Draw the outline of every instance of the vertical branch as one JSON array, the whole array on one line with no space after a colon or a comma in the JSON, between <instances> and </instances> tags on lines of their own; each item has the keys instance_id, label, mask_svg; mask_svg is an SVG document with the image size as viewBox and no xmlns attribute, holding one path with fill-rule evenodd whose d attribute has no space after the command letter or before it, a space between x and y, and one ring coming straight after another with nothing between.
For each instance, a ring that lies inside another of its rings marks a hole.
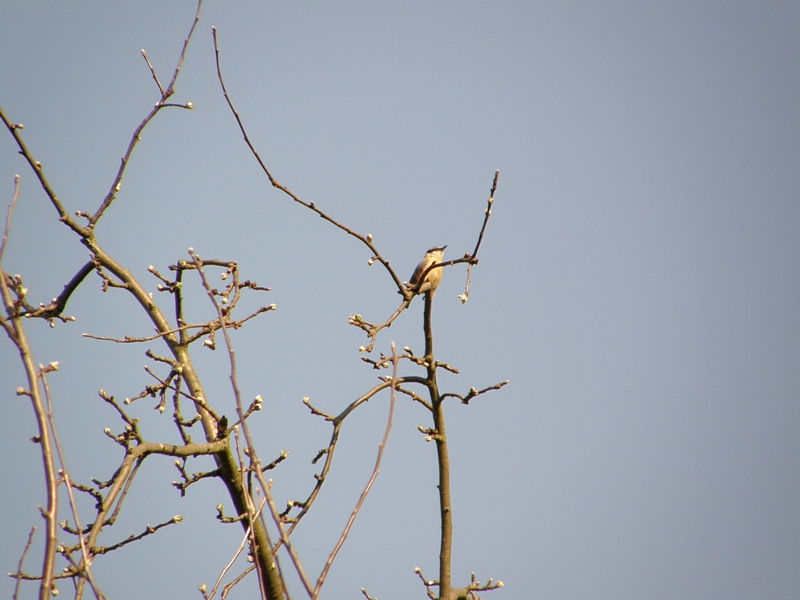
<instances>
[{"instance_id":1,"label":"vertical branch","mask_svg":"<svg viewBox=\"0 0 800 600\"><path fill-rule=\"evenodd\" d=\"M46 376L47 372L57 370L57 363L52 363L47 367L40 368L40 375L45 394L47 417L61 468L59 472L65 483L69 501L81 550L82 560L79 565L79 569L83 571L83 576L89 581L96 598L105 599L104 595L99 590L92 576L90 568L91 561L85 541L76 503L72 489L72 484L67 471L64 457L57 433L53 413L49 387Z\"/></svg>"},{"instance_id":2,"label":"vertical branch","mask_svg":"<svg viewBox=\"0 0 800 600\"><path fill-rule=\"evenodd\" d=\"M253 527L253 523L258 517L254 505L252 497L252 487L248 480L247 493L244 498L247 504L247 510L249 525L247 529L246 536L250 542L250 546L254 555L256 554L258 545ZM241 446L238 432L238 428L234 428L234 432L236 444L237 456L239 464L239 476L244 482L246 469L244 459L241 453ZM266 600L265 594L264 575L261 569L256 569L257 579L258 577L260 595L262 600Z\"/></svg>"},{"instance_id":3,"label":"vertical branch","mask_svg":"<svg viewBox=\"0 0 800 600\"><path fill-rule=\"evenodd\" d=\"M234 465L230 464L232 460L223 465L224 470L230 470L225 480L235 501L241 502L236 507L239 514L246 511L248 515L248 523L252 528L252 534L256 541L254 552L257 563L265 585L262 587L271 600L284 597L283 589L265 527L255 514L252 499L244 485L244 481ZM190 247L189 252L204 287L217 313L228 351L231 368L230 378L235 400L236 410L249 453L251 469L256 475L265 496L269 499L269 488L263 477L260 463L245 420L237 381L235 353L227 329L227 318L214 295L202 269L203 263Z\"/></svg>"},{"instance_id":4,"label":"vertical branch","mask_svg":"<svg viewBox=\"0 0 800 600\"><path fill-rule=\"evenodd\" d=\"M53 583L53 571L55 567L56 551L58 544L56 524L58 501L58 484L55 467L53 463L53 450L45 412L36 372L27 339L4 275L0 280L0 289L3 299L3 305L11 323L6 329L19 352L28 382L28 391L17 387L17 394L30 397L39 430L37 441L42 452L42 464L44 468L45 487L47 494L47 508L41 510L45 523L45 542L44 557L42 561L42 582L39 588L39 600L48 600Z\"/></svg>"},{"instance_id":5,"label":"vertical branch","mask_svg":"<svg viewBox=\"0 0 800 600\"><path fill-rule=\"evenodd\" d=\"M19 196L20 186L20 176L15 174L14 181L14 193L11 201L8 207L3 237L0 243L0 262L4 252L10 229L11 217L14 207Z\"/></svg>"},{"instance_id":6,"label":"vertical branch","mask_svg":"<svg viewBox=\"0 0 800 600\"><path fill-rule=\"evenodd\" d=\"M281 541L289 554L294 566L305 589L311 599L315 600L316 596L306 575L299 557L290 542L288 535L284 526L282 518L278 512L271 494L270 485L272 481L271 479L266 488L266 496L271 515L279 531Z\"/></svg>"},{"instance_id":7,"label":"vertical branch","mask_svg":"<svg viewBox=\"0 0 800 600\"><path fill-rule=\"evenodd\" d=\"M439 596L444 600L449 600L451 587L452 521L450 486L450 468L446 437L442 399L439 394L436 376L436 363L433 356L433 338L431 320L433 294L426 291L424 314L425 356L427 371L427 381L431 402L435 433L433 437L436 443L439 475L438 489L439 493L441 529L439 570Z\"/></svg>"},{"instance_id":8,"label":"vertical branch","mask_svg":"<svg viewBox=\"0 0 800 600\"><path fill-rule=\"evenodd\" d=\"M45 409L38 383L38 376L18 311L9 289L0 262L0 285L5 315L1 318L4 328L18 349L28 382L28 391L18 387L17 395L28 395L31 400L39 431L37 440L40 446L44 470L47 499L47 508L41 510L45 523L45 547L39 596L40 600L48 600L51 592L57 544L57 481L52 446ZM13 201L9 208L5 226L2 251L9 232ZM15 182L15 202L19 192L19 178Z\"/></svg>"}]
</instances>

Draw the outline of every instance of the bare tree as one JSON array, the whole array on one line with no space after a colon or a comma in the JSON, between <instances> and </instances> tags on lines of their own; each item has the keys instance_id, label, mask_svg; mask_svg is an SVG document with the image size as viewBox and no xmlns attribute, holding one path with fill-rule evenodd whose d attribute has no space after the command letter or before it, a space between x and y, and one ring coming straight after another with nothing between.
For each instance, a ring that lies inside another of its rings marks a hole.
<instances>
[{"instance_id":1,"label":"bare tree","mask_svg":"<svg viewBox=\"0 0 800 600\"><path fill-rule=\"evenodd\" d=\"M61 221L88 251L91 259L69 278L60 295L47 304L30 303L23 276L1 273L0 284L4 309L0 324L18 351L27 379L16 394L29 397L38 430L35 442L40 446L47 500L42 512L45 528L41 571L29 572L23 564L35 532L33 528L13 576L16 580L15 599L24 580L38 582L40 600L54 593L60 580L72 582L76 599L84 596L87 584L94 598L106 598L91 574L98 557L124 547L181 521L178 516L106 546L98 545L99 534L113 526L125 505L125 499L144 461L153 456L172 457L181 479L173 484L181 496L197 481L216 478L226 490L237 513L226 516L220 504L217 509L220 522L241 524L243 540L211 589L199 588L204 598L223 597L249 573L255 572L262 598L289 598L288 572L278 559L284 552L309 598L318 598L331 567L378 473L390 431L397 391L426 409L432 422L420 431L436 445L441 526L438 579L428 580L417 570L428 597L455 600L502 587L502 582L479 583L473 575L463 587L454 587L451 579L452 517L449 456L445 423L445 402L449 397L467 404L475 397L504 386L507 381L461 393L439 391L437 369L458 373L457 369L435 358L432 313L435 286L429 282L446 268L467 264L463 302L467 302L471 270L475 266L491 212L500 172L495 172L480 231L472 251L452 260L429 260L407 284L398 276L368 234L355 231L277 181L259 155L224 84L216 29L212 28L218 78L222 93L248 148L272 186L370 249L370 263L382 264L401 299L398 308L387 319L372 324L356 313L348 321L367 335L361 359L379 371L392 372L332 416L304 401L313 415L331 424L330 441L311 461L319 468L313 488L281 510L277 505L265 474L284 462L285 452L267 464L260 459L247 422L263 408L260 396L247 403L238 386L236 354L229 332L276 308L266 304L242 316L237 309L244 295L264 293L269 289L242 277L236 260L203 259L192 249L163 273L151 265L147 270L158 281L157 290L170 297L170 310L163 309L131 271L102 247L95 234L106 212L111 209L141 134L159 112L169 108L193 109L193 104L170 101L200 15L200 2L170 79L165 86L143 50L142 54L158 90L158 101L134 131L109 190L92 212L67 213L40 164L23 140L22 128L0 109L2 120ZM37 366L24 327L25 318L70 322L65 311L71 296L94 272L104 290L119 289L131 295L156 330L147 337L88 337L120 344L160 344L163 350L146 349L154 366L147 368L153 382L123 402L101 389L97 395L119 415L119 429L105 429L106 436L124 452L119 465L110 476L81 483L70 479L52 411L47 375L58 369L58 363ZM372 474L319 575L310 576L290 537L315 503L331 469L343 422L359 407L383 391L388 391L390 409ZM236 415L222 415L217 402L207 394L189 351L193 343L214 350L218 345L226 350ZM424 298L423 328L425 349L421 357L407 347L372 357L379 333L397 319L419 294ZM176 435L171 441L148 439L127 405L147 397L156 398L158 412L171 411ZM184 302L194 292L206 295L215 315L207 322L187 322ZM12 211L20 190L17 176L0 247L0 266L12 225ZM193 473L189 467L192 457L211 456L214 469ZM82 493L94 501L94 513L81 515L74 494ZM236 558L246 551L253 565L229 578ZM59 502L69 505L73 521L56 522ZM219 271L225 286L218 290L210 284L210 273ZM398 374L400 365L421 367L421 375Z\"/></svg>"}]
</instances>

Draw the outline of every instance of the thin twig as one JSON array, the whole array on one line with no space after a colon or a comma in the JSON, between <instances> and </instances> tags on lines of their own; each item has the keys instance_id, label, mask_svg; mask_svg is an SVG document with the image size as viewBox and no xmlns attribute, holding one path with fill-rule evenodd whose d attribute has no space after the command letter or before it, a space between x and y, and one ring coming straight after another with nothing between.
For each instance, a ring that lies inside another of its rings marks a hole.
<instances>
[{"instance_id":1,"label":"thin twig","mask_svg":"<svg viewBox=\"0 0 800 600\"><path fill-rule=\"evenodd\" d=\"M230 380L234 395L237 416L246 441L252 468L265 496L269 499L267 483L264 479L259 460L246 422L237 379L235 352L230 338L222 309L206 278L203 268L203 263L190 247L189 253L196 268L209 298L216 309L228 352L230 364ZM262 572L260 568L258 572L260 584L260 591L263 597L266 592L265 586L267 582L263 581L261 577L269 577L269 588L274 591L280 582L276 581L277 572L273 573L274 565L270 565L265 562L263 566L265 570L269 569L270 573ZM255 524L257 519L251 497L249 493L243 494L250 524L255 536ZM253 550L256 555L253 559L274 560L267 537L267 548L259 548L254 539ZM268 532L264 529L265 537Z\"/></svg>"},{"instance_id":2,"label":"thin twig","mask_svg":"<svg viewBox=\"0 0 800 600\"><path fill-rule=\"evenodd\" d=\"M270 512L277 527L280 533L281 541L289 554L293 564L306 591L311 599L315 600L316 596L306 575L299 557L291 544L282 519L277 510L271 495L270 485L273 480L269 480L266 497Z\"/></svg>"},{"instance_id":3,"label":"thin twig","mask_svg":"<svg viewBox=\"0 0 800 600\"><path fill-rule=\"evenodd\" d=\"M38 433L36 440L40 446L44 473L47 502L46 508L39 509L46 523L45 537L45 546L39 595L40 600L48 600L53 582L57 542L57 532L58 484L55 469L51 437L46 415L46 411L40 392L38 376L24 329L19 316L14 310L14 303L4 275L0 277L0 293L2 297L4 313L9 315L8 323L4 317L0 320L19 352L28 383L28 390L22 390L18 393L29 396L37 423ZM2 264L0 264L0 274L2 274Z\"/></svg>"},{"instance_id":4,"label":"thin twig","mask_svg":"<svg viewBox=\"0 0 800 600\"><path fill-rule=\"evenodd\" d=\"M90 568L91 562L82 531L76 503L62 450L55 425L48 381L45 373L57 370L57 363L51 363L48 367L40 366L40 375L45 393L47 416L61 467L60 474L65 482L71 510L80 544L82 559L79 569L85 573L85 577L89 582L96 597L101 599L105 598L93 579Z\"/></svg>"},{"instance_id":5,"label":"thin twig","mask_svg":"<svg viewBox=\"0 0 800 600\"><path fill-rule=\"evenodd\" d=\"M491 188L484 220L475 248L472 253L473 258L477 256L491 212L491 207L493 203L498 181L500 170L497 168L493 181L492 188Z\"/></svg>"},{"instance_id":6,"label":"thin twig","mask_svg":"<svg viewBox=\"0 0 800 600\"><path fill-rule=\"evenodd\" d=\"M225 599L232 588L236 585L255 569L255 565L251 565L244 571L239 575L232 581L224 586L221 595L221 600L225 600Z\"/></svg>"},{"instance_id":7,"label":"thin twig","mask_svg":"<svg viewBox=\"0 0 800 600\"><path fill-rule=\"evenodd\" d=\"M357 503L337 543L329 556L323 569L317 581L314 593L315 599L318 595L330 568L335 558L342 546L356 517L372 486L378 475L383 453L391 430L395 403L395 392L397 381L397 372L398 358L395 351L395 343L391 342L393 370L391 383L390 404L389 414L384 434L378 450L375 466L368 482L361 494Z\"/></svg>"},{"instance_id":8,"label":"thin twig","mask_svg":"<svg viewBox=\"0 0 800 600\"><path fill-rule=\"evenodd\" d=\"M165 91L158 78L153 67L148 58L145 50L142 48L141 53L149 68L151 72L153 78L158 87L159 91L163 98L165 95Z\"/></svg>"},{"instance_id":9,"label":"thin twig","mask_svg":"<svg viewBox=\"0 0 800 600\"><path fill-rule=\"evenodd\" d=\"M335 449L344 419L359 406L368 401L379 392L391 385L391 378L377 385L347 406L340 414L331 419L328 415L324 415L334 426L328 446L319 452L312 463L316 463L324 454L325 458L323 466L319 474L315 475L316 484L306 500L302 502L293 502L287 509L283 516L294 506L300 506L301 510L297 516L291 519L292 523L288 531L289 536L297 526L301 518L307 514L318 495L326 479L331 467ZM282 541L279 541L272 552L276 552ZM402 379L396 380L399 384ZM312 407L304 400L307 406Z\"/></svg>"},{"instance_id":10,"label":"thin twig","mask_svg":"<svg viewBox=\"0 0 800 600\"><path fill-rule=\"evenodd\" d=\"M11 201L7 209L7 213L6 218L3 237L0 243L0 262L2 259L6 244L10 230L12 212L18 198L20 190L20 176L15 174L14 181L14 193Z\"/></svg>"},{"instance_id":11,"label":"thin twig","mask_svg":"<svg viewBox=\"0 0 800 600\"><path fill-rule=\"evenodd\" d=\"M34 525L29 533L27 541L19 560L17 569L15 575L16 582L14 592L12 596L13 600L17 600L21 579L22 569L25 557L32 544L33 536L37 528Z\"/></svg>"},{"instance_id":12,"label":"thin twig","mask_svg":"<svg viewBox=\"0 0 800 600\"><path fill-rule=\"evenodd\" d=\"M226 574L243 550L247 542L250 538L252 529L252 525L248 527L237 550L227 565L222 570L210 593L207 597L207 600L211 600L215 594L222 580ZM261 513L267 499L263 499L258 509L258 513Z\"/></svg>"},{"instance_id":13,"label":"thin twig","mask_svg":"<svg viewBox=\"0 0 800 600\"><path fill-rule=\"evenodd\" d=\"M106 547L104 546L92 548L93 553L99 555L106 554L125 546L133 542L140 540L157 532L158 530L173 524L178 524L182 521L182 517L176 516L155 526L147 525L144 531L139 534L132 534L126 539L111 546Z\"/></svg>"},{"instance_id":14,"label":"thin twig","mask_svg":"<svg viewBox=\"0 0 800 600\"><path fill-rule=\"evenodd\" d=\"M296 202L313 211L325 220L359 240L369 248L372 253L371 263L377 261L383 265L393 280L399 292L407 299L411 300L411 293L407 291L387 260L381 255L373 244L371 233L365 236L358 233L337 221L322 211L312 202L307 202L301 199L275 179L268 169L250 140L239 115L232 103L223 80L219 58L219 50L217 42L217 33L216 28L212 27L218 79L220 83L223 95L237 123L245 141L253 155L268 178L272 186L286 194Z\"/></svg>"},{"instance_id":15,"label":"thin twig","mask_svg":"<svg viewBox=\"0 0 800 600\"><path fill-rule=\"evenodd\" d=\"M180 104L169 104L165 102L174 92L174 85L180 72L187 48L199 20L200 11L202 4L202 0L198 0L195 17L185 41L171 80L166 90L161 89L160 83L161 98L136 129L128 145L127 151L121 160L120 166L109 191L98 209L91 215L83 215L88 219L90 228L94 227L105 211L115 198L120 189L123 176L133 150L141 139L140 133L162 108L171 107L177 107L187 109L193 108L192 103Z\"/></svg>"},{"instance_id":16,"label":"thin twig","mask_svg":"<svg viewBox=\"0 0 800 600\"><path fill-rule=\"evenodd\" d=\"M506 380L480 390L473 387L471 387L467 394L463 395L464 396L454 393L445 393L440 396L441 400L447 397L454 397L459 399L465 405L469 404L471 399L490 391L498 390L508 384L510 380Z\"/></svg>"}]
</instances>

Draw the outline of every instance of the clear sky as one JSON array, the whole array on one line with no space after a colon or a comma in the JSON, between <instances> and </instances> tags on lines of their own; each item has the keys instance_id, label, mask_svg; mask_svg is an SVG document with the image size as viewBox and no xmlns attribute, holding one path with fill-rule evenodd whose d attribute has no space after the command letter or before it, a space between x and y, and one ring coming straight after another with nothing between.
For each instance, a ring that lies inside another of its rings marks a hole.
<instances>
[{"instance_id":1,"label":"clear sky","mask_svg":"<svg viewBox=\"0 0 800 600\"><path fill-rule=\"evenodd\" d=\"M303 498L313 484L311 458L327 443L329 428L302 406L304 395L327 412L337 412L374 384L376 373L358 359L364 336L346 321L355 312L374 322L391 314L399 300L387 273L368 263L367 249L271 188L244 144L221 95L214 71L211 25L218 29L226 82L254 143L280 182L374 241L402 277L408 277L428 246L448 244L447 257L456 258L474 247L494 170L501 169L496 201L465 306L460 304L464 266L446 270L433 307L437 357L462 373L440 376L443 389L462 393L508 379L505 389L447 409L454 492L454 584L492 577L507 584L491 598L602 599L794 599L800 596L800 8L799 2L299 3L207 2L173 97L196 108L161 113L141 137L117 200L98 227L99 244L155 291L146 266L164 270L194 247L202 257L239 261L244 276L274 291L249 303L279 306L233 335L244 397L264 396L265 410L250 421L263 461L291 452L274 476L277 499ZM133 130L159 97L140 50L144 48L163 81L171 74L196 6L189 2L5 2L0 10L0 105L16 123L69 211L94 209L107 193ZM78 321L51 330L43 323L27 323L36 362L60 361L60 372L51 376L56 415L71 474L80 481L110 477L120 451L101 431L121 425L96 391L131 397L148 384L144 348L87 340L81 334L146 336L152 330L138 308L119 290L103 294L94 278L81 288L67 309ZM435 450L415 428L429 425L424 409L401 398L379 478L323 590L323 598L358 598L362 587L382 600L425 596L413 567L434 578L438 555ZM169 460L155 460L137 478L123 518L100 542L109 544L180 513L184 523L95 562L94 575L111 598L196 597L199 583L212 584L240 541L240 528L216 524L214 505L230 506L219 482L198 483L182 500L169 484L178 477ZM33 303L49 301L87 259L86 249L61 225L7 133L0 135L0 200L7 205L18 172L23 182L3 269L23 275ZM45 502L31 406L13 393L25 380L14 349L5 339L0 344L0 573L13 572L31 525L42 525L36 506ZM383 396L348 418L330 479L294 541L309 571L318 573L371 471L388 408ZM193 353L212 403L233 414L225 354L197 349ZM423 352L419 299L377 343L387 353L390 341ZM167 415L158 418L149 399L132 406L148 439L177 441ZM192 318L210 319L212 310L196 287ZM255 597L252 581L231 597ZM9 598L14 581L1 579L0 595Z\"/></svg>"}]
</instances>

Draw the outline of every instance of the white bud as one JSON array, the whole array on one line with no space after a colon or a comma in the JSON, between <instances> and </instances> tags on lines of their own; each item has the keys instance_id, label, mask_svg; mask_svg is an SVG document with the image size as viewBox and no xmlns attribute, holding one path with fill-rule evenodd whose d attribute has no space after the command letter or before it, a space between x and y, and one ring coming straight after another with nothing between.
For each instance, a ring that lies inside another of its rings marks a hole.
<instances>
[{"instance_id":1,"label":"white bud","mask_svg":"<svg viewBox=\"0 0 800 600\"><path fill-rule=\"evenodd\" d=\"M186 105L185 105L187 109L192 110L194 107L193 103L191 101L187 102Z\"/></svg>"}]
</instances>

